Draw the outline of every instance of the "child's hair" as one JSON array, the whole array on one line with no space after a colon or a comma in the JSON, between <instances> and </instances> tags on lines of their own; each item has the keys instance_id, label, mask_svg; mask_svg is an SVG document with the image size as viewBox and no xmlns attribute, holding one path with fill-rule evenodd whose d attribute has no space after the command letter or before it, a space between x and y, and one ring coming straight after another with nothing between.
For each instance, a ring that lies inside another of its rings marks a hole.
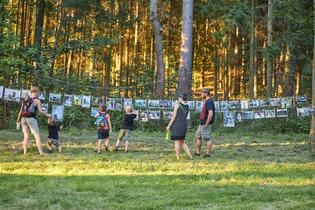
<instances>
[{"instance_id":1,"label":"child's hair","mask_svg":"<svg viewBox=\"0 0 315 210\"><path fill-rule=\"evenodd\" d=\"M131 113L133 110L132 106L129 105L125 107L125 112L127 113Z\"/></svg>"},{"instance_id":2,"label":"child's hair","mask_svg":"<svg viewBox=\"0 0 315 210\"><path fill-rule=\"evenodd\" d=\"M105 112L106 110L106 105L105 104L101 104L99 107L99 109L101 112Z\"/></svg>"},{"instance_id":3,"label":"child's hair","mask_svg":"<svg viewBox=\"0 0 315 210\"><path fill-rule=\"evenodd\" d=\"M48 124L51 125L55 125L55 120L51 118L48 119Z\"/></svg>"}]
</instances>

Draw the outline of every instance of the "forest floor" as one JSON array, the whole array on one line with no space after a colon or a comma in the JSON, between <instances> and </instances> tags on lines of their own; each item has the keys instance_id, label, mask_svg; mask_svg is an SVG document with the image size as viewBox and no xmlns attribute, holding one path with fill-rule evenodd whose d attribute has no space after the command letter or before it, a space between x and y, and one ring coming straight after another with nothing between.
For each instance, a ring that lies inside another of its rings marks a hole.
<instances>
[{"instance_id":1,"label":"forest floor","mask_svg":"<svg viewBox=\"0 0 315 210\"><path fill-rule=\"evenodd\" d=\"M7 209L315 209L315 156L311 153L307 141L309 136L301 134L258 134L254 133L242 134L213 134L214 146L211 158L197 157L191 162L182 152L181 160L177 161L174 154L172 144L164 140L164 133L148 133L136 132L128 154L122 151L115 152L105 152L98 154L94 153L95 143L95 132L85 132L81 130L60 132L63 149L61 154L56 152L39 157L33 139L27 156L22 154L22 132L0 131L0 209ZM189 145L193 151L193 132L186 137ZM114 146L115 132L110 145Z\"/></svg>"}]
</instances>

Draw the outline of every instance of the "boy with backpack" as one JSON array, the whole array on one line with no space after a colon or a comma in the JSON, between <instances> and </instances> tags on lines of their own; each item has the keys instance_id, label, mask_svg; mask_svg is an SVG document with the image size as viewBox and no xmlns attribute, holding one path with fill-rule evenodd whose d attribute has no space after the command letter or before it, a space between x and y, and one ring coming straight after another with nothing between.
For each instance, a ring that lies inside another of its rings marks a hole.
<instances>
[{"instance_id":1,"label":"boy with backpack","mask_svg":"<svg viewBox=\"0 0 315 210\"><path fill-rule=\"evenodd\" d=\"M113 132L112 131L112 128L109 115L106 111L106 106L103 104L99 106L99 112L94 116L96 117L96 121L95 123L98 127L98 139L97 148L97 152L100 153L101 148L101 144L104 139L105 145L105 151L109 151L108 147L109 145L109 133Z\"/></svg>"},{"instance_id":2,"label":"boy with backpack","mask_svg":"<svg viewBox=\"0 0 315 210\"><path fill-rule=\"evenodd\" d=\"M45 142L50 154L52 151L52 144L54 144L60 153L61 151L61 144L60 144L58 132L61 130L62 130L63 126L58 126L53 119L48 119L48 131L49 135L48 136L48 140Z\"/></svg>"}]
</instances>

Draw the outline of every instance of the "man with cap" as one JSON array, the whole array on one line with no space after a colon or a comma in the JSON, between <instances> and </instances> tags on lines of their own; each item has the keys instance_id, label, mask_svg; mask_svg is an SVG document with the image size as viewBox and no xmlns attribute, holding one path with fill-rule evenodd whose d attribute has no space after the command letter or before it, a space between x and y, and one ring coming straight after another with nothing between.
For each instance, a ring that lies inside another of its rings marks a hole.
<instances>
[{"instance_id":1,"label":"man with cap","mask_svg":"<svg viewBox=\"0 0 315 210\"><path fill-rule=\"evenodd\" d=\"M202 88L202 94L201 94L203 98L207 98L203 106L202 110L200 114L200 124L196 133L195 138L195 147L196 145L195 151L195 155L199 156L200 154L201 147L202 141L206 141L206 153L205 157L210 157L210 152L212 147L211 134L211 126L214 122L215 116L215 106L210 94L210 90L206 88Z\"/></svg>"}]
</instances>

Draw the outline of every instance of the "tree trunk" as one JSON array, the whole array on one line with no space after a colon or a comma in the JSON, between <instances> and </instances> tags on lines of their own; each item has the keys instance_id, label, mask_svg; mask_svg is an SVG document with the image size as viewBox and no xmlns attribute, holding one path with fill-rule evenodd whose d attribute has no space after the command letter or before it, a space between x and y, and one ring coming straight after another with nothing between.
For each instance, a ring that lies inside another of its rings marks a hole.
<instances>
[{"instance_id":1,"label":"tree trunk","mask_svg":"<svg viewBox=\"0 0 315 210\"><path fill-rule=\"evenodd\" d=\"M252 15L251 20L250 43L250 97L251 99L254 98L254 76L255 72L254 65L254 59L255 45L254 40L255 42L255 0L251 0L252 4Z\"/></svg>"},{"instance_id":2,"label":"tree trunk","mask_svg":"<svg viewBox=\"0 0 315 210\"><path fill-rule=\"evenodd\" d=\"M157 0L150 0L150 19L152 26L155 38L155 49L156 53L157 73L156 94L159 99L164 97L164 72L163 51L163 33L162 35L163 30L161 25L158 19L157 8Z\"/></svg>"},{"instance_id":3,"label":"tree trunk","mask_svg":"<svg viewBox=\"0 0 315 210\"><path fill-rule=\"evenodd\" d=\"M193 0L183 0L182 17L182 24L181 43L180 56L179 77L178 92L180 93L184 93L188 94L189 98L191 96L192 76L192 50L193 28Z\"/></svg>"},{"instance_id":4,"label":"tree trunk","mask_svg":"<svg viewBox=\"0 0 315 210\"><path fill-rule=\"evenodd\" d=\"M267 38L269 53L268 51L267 64L267 97L271 97L272 95L272 78L273 68L272 70L273 57L270 53L272 48L272 35L273 25L272 27L273 21L272 4L272 0L268 0L268 22L267 26L268 34Z\"/></svg>"},{"instance_id":5,"label":"tree trunk","mask_svg":"<svg viewBox=\"0 0 315 210\"><path fill-rule=\"evenodd\" d=\"M315 33L313 36L313 61L312 78L312 108L315 109ZM312 115L311 124L310 134L312 149L314 153L315 150L315 116L314 114ZM314 30L315 28L315 0L313 0L313 4L314 18Z\"/></svg>"}]
</instances>

